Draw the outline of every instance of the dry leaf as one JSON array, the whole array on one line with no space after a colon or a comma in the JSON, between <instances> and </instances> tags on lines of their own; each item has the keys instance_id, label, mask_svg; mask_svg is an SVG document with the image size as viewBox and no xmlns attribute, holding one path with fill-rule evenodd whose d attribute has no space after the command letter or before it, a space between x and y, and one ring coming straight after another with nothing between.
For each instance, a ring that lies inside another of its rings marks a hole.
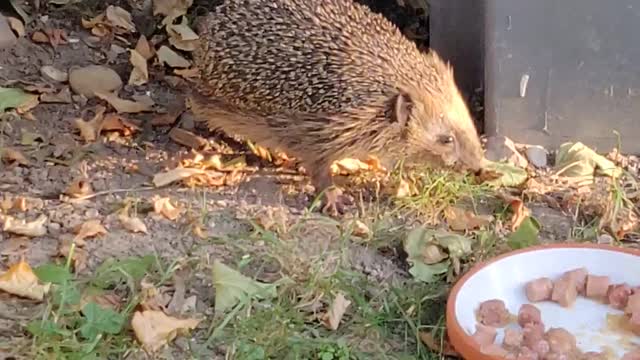
<instances>
[{"instance_id":1,"label":"dry leaf","mask_svg":"<svg viewBox=\"0 0 640 360\"><path fill-rule=\"evenodd\" d=\"M322 322L327 328L335 331L338 328L344 314L351 303L350 301L346 299L342 293L338 293L338 294L331 305L328 312L322 317Z\"/></svg>"},{"instance_id":2,"label":"dry leaf","mask_svg":"<svg viewBox=\"0 0 640 360\"><path fill-rule=\"evenodd\" d=\"M149 76L148 71L146 59L139 53L135 50L130 50L130 61L133 67L128 83L131 85L135 85L139 86L145 84L149 80Z\"/></svg>"},{"instance_id":3,"label":"dry leaf","mask_svg":"<svg viewBox=\"0 0 640 360\"><path fill-rule=\"evenodd\" d=\"M147 227L141 219L137 217L130 217L124 214L120 214L118 217L124 228L134 233L143 233L147 234L148 232Z\"/></svg>"},{"instance_id":4,"label":"dry leaf","mask_svg":"<svg viewBox=\"0 0 640 360\"><path fill-rule=\"evenodd\" d=\"M200 320L194 319L180 319L167 316L164 312L155 310L148 310L144 311L139 311L135 312L131 321L131 325L138 341L142 344L142 346L147 352L152 353L160 349L169 342L173 340L177 335L193 329L200 323Z\"/></svg>"},{"instance_id":5,"label":"dry leaf","mask_svg":"<svg viewBox=\"0 0 640 360\"><path fill-rule=\"evenodd\" d=\"M75 198L81 198L93 194L93 190L91 185L89 179L84 177L80 177L72 182L67 188L64 193L69 196Z\"/></svg>"},{"instance_id":6,"label":"dry leaf","mask_svg":"<svg viewBox=\"0 0 640 360\"><path fill-rule=\"evenodd\" d=\"M189 147L196 150L202 150L206 148L209 144L207 140L189 131L175 127L169 133L169 137L175 142L181 145Z\"/></svg>"},{"instance_id":7,"label":"dry leaf","mask_svg":"<svg viewBox=\"0 0 640 360\"><path fill-rule=\"evenodd\" d=\"M397 198L401 198L410 197L413 193L411 184L407 181L403 179L400 179L399 183L396 189L394 194Z\"/></svg>"},{"instance_id":8,"label":"dry leaf","mask_svg":"<svg viewBox=\"0 0 640 360\"><path fill-rule=\"evenodd\" d=\"M106 101L119 113L137 113L142 112L151 111L151 105L147 103L138 102L119 98L116 94L113 93L95 92L95 95L101 99Z\"/></svg>"},{"instance_id":9,"label":"dry leaf","mask_svg":"<svg viewBox=\"0 0 640 360\"><path fill-rule=\"evenodd\" d=\"M166 198L158 198L153 202L154 207L154 211L158 214L162 215L168 219L173 221L177 219L181 211L181 209L172 205L169 198L165 197Z\"/></svg>"},{"instance_id":10,"label":"dry leaf","mask_svg":"<svg viewBox=\"0 0 640 360\"><path fill-rule=\"evenodd\" d=\"M193 176L203 174L207 172L201 169L187 168L176 168L165 172L156 174L153 179L153 182L156 187L161 187L177 181L179 181Z\"/></svg>"},{"instance_id":11,"label":"dry leaf","mask_svg":"<svg viewBox=\"0 0 640 360\"><path fill-rule=\"evenodd\" d=\"M126 136L132 135L135 131L140 130L140 128L122 116L115 113L110 113L105 116L101 126L101 131L118 131L122 133Z\"/></svg>"},{"instance_id":12,"label":"dry leaf","mask_svg":"<svg viewBox=\"0 0 640 360\"><path fill-rule=\"evenodd\" d=\"M24 37L26 33L24 25L22 21L14 17L7 17L8 22L10 27L15 31L19 38L20 37Z\"/></svg>"},{"instance_id":13,"label":"dry leaf","mask_svg":"<svg viewBox=\"0 0 640 360\"><path fill-rule=\"evenodd\" d=\"M20 165L27 166L30 164L27 158L18 150L10 148L3 148L2 151L2 161L10 165Z\"/></svg>"},{"instance_id":14,"label":"dry leaf","mask_svg":"<svg viewBox=\"0 0 640 360\"><path fill-rule=\"evenodd\" d=\"M37 277L29 265L23 259L19 262L11 266L4 274L0 275L0 289L8 293L19 296L35 300L42 301L45 294L49 291L50 284L41 285Z\"/></svg>"},{"instance_id":15,"label":"dry leaf","mask_svg":"<svg viewBox=\"0 0 640 360\"><path fill-rule=\"evenodd\" d=\"M422 259L425 264L430 265L436 264L440 262L448 257L442 250L441 248L436 245L431 244L426 246L422 250Z\"/></svg>"},{"instance_id":16,"label":"dry leaf","mask_svg":"<svg viewBox=\"0 0 640 360\"><path fill-rule=\"evenodd\" d=\"M43 236L47 233L47 229L45 225L48 219L48 217L44 215L40 215L35 221L27 222L23 219L17 219L10 216L6 216L4 220L3 229L5 232L31 237L36 237Z\"/></svg>"},{"instance_id":17,"label":"dry leaf","mask_svg":"<svg viewBox=\"0 0 640 360\"><path fill-rule=\"evenodd\" d=\"M168 47L163 44L157 52L157 56L159 61L166 64L171 67L178 68L187 68L190 66L190 62L185 59L177 53Z\"/></svg>"},{"instance_id":18,"label":"dry leaf","mask_svg":"<svg viewBox=\"0 0 640 360\"><path fill-rule=\"evenodd\" d=\"M341 174L346 175L355 174L364 171L371 170L371 166L368 164L357 159L347 158L334 162L331 166L331 173L335 175Z\"/></svg>"},{"instance_id":19,"label":"dry leaf","mask_svg":"<svg viewBox=\"0 0 640 360\"><path fill-rule=\"evenodd\" d=\"M67 42L67 35L65 30L61 29L45 29L45 33L49 40L49 43L55 48L60 44L66 44Z\"/></svg>"},{"instance_id":20,"label":"dry leaf","mask_svg":"<svg viewBox=\"0 0 640 360\"><path fill-rule=\"evenodd\" d=\"M436 341L431 333L424 332L420 331L419 334L420 338L425 345L432 351L443 355L453 357L460 358L460 356L455 350L449 343L449 342L445 340L440 344Z\"/></svg>"},{"instance_id":21,"label":"dry leaf","mask_svg":"<svg viewBox=\"0 0 640 360\"><path fill-rule=\"evenodd\" d=\"M530 213L528 209L524 206L524 202L520 199L515 199L509 203L513 212L513 215L511 219L511 231L516 231L524 220L529 217Z\"/></svg>"},{"instance_id":22,"label":"dry leaf","mask_svg":"<svg viewBox=\"0 0 640 360\"><path fill-rule=\"evenodd\" d=\"M463 231L476 229L490 224L494 220L492 216L474 214L474 212L456 207L449 207L444 210L444 215L447 222L451 229L455 231Z\"/></svg>"},{"instance_id":23,"label":"dry leaf","mask_svg":"<svg viewBox=\"0 0 640 360\"><path fill-rule=\"evenodd\" d=\"M13 209L15 209L19 211L24 212L28 210L27 199L24 197L20 196L15 199L11 207Z\"/></svg>"},{"instance_id":24,"label":"dry leaf","mask_svg":"<svg viewBox=\"0 0 640 360\"><path fill-rule=\"evenodd\" d=\"M86 268L86 264L88 255L86 250L78 246L75 246L73 251L71 261L75 272L80 272ZM57 252L57 256L68 258L70 254L71 246L73 243L73 239L69 239L65 240L61 240L58 245Z\"/></svg>"},{"instance_id":25,"label":"dry leaf","mask_svg":"<svg viewBox=\"0 0 640 360\"><path fill-rule=\"evenodd\" d=\"M137 42L135 49L135 51L139 54L146 60L150 60L155 54L155 50L153 46L152 46L144 35L141 35Z\"/></svg>"},{"instance_id":26,"label":"dry leaf","mask_svg":"<svg viewBox=\"0 0 640 360\"><path fill-rule=\"evenodd\" d=\"M73 240L77 245L83 245L86 238L93 237L100 235L106 235L107 231L105 227L101 224L101 221L97 219L93 219L85 222L75 228L76 235Z\"/></svg>"},{"instance_id":27,"label":"dry leaf","mask_svg":"<svg viewBox=\"0 0 640 360\"><path fill-rule=\"evenodd\" d=\"M180 24L167 24L166 30L169 35L169 41L171 45L181 50L186 51L193 51L197 48L199 36L187 25L187 20L184 16Z\"/></svg>"},{"instance_id":28,"label":"dry leaf","mask_svg":"<svg viewBox=\"0 0 640 360\"><path fill-rule=\"evenodd\" d=\"M25 114L34 108L39 104L39 95L35 94L28 94L26 100L19 106L15 108L16 112L21 115Z\"/></svg>"},{"instance_id":29,"label":"dry leaf","mask_svg":"<svg viewBox=\"0 0 640 360\"><path fill-rule=\"evenodd\" d=\"M200 78L200 69L196 68L188 68L184 69L174 69L175 74L180 76L185 79L190 80L196 79Z\"/></svg>"},{"instance_id":30,"label":"dry leaf","mask_svg":"<svg viewBox=\"0 0 640 360\"><path fill-rule=\"evenodd\" d=\"M181 114L183 110L174 110L170 112L165 114L160 115L151 120L151 125L154 126L166 126L173 125Z\"/></svg>"},{"instance_id":31,"label":"dry leaf","mask_svg":"<svg viewBox=\"0 0 640 360\"><path fill-rule=\"evenodd\" d=\"M87 142L91 142L96 140L100 132L104 115L106 108L102 106L97 106L94 117L89 121L84 121L83 119L79 118L74 119L74 124L79 131L82 138Z\"/></svg>"},{"instance_id":32,"label":"dry leaf","mask_svg":"<svg viewBox=\"0 0 640 360\"><path fill-rule=\"evenodd\" d=\"M176 18L187 13L188 8L193 4L193 0L153 0L153 15L162 15L167 16L172 18Z\"/></svg>"},{"instance_id":33,"label":"dry leaf","mask_svg":"<svg viewBox=\"0 0 640 360\"><path fill-rule=\"evenodd\" d=\"M64 87L59 93L55 94L45 93L41 94L39 98L40 102L45 103L57 103L68 104L72 102L72 98L71 93L69 87Z\"/></svg>"},{"instance_id":34,"label":"dry leaf","mask_svg":"<svg viewBox=\"0 0 640 360\"><path fill-rule=\"evenodd\" d=\"M90 294L84 293L80 301L79 309L82 309L87 304L91 302L98 304L101 307L105 309L110 309L117 312L121 310L123 303L121 298L117 294L113 293L104 293Z\"/></svg>"},{"instance_id":35,"label":"dry leaf","mask_svg":"<svg viewBox=\"0 0 640 360\"><path fill-rule=\"evenodd\" d=\"M33 33L31 37L32 41L38 43L49 43L49 37L44 33L40 31L37 31Z\"/></svg>"},{"instance_id":36,"label":"dry leaf","mask_svg":"<svg viewBox=\"0 0 640 360\"><path fill-rule=\"evenodd\" d=\"M105 15L106 17L112 25L120 28L125 30L129 32L135 32L136 30L135 25L132 20L132 17L130 13L124 9L117 6L111 5L106 8Z\"/></svg>"},{"instance_id":37,"label":"dry leaf","mask_svg":"<svg viewBox=\"0 0 640 360\"><path fill-rule=\"evenodd\" d=\"M353 220L348 223L347 227L352 229L352 235L359 237L369 237L371 234L371 230L361 221L357 220Z\"/></svg>"}]
</instances>

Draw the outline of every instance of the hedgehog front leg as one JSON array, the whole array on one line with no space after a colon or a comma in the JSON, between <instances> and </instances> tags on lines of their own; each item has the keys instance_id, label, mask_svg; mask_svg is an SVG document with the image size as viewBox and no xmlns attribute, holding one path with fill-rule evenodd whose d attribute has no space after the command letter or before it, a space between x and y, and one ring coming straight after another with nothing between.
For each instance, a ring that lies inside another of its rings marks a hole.
<instances>
[{"instance_id":1,"label":"hedgehog front leg","mask_svg":"<svg viewBox=\"0 0 640 360\"><path fill-rule=\"evenodd\" d=\"M324 164L320 165L316 163L311 173L311 181L317 193L324 192L323 201L322 212L331 216L337 217L339 215L344 213L347 204L347 200L341 189L334 185L330 171L330 165Z\"/></svg>"}]
</instances>

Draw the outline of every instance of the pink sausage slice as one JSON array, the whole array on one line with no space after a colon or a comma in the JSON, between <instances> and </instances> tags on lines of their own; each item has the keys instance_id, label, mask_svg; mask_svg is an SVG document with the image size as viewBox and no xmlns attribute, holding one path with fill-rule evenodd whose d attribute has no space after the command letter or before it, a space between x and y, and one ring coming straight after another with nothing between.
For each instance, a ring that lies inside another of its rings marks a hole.
<instances>
[{"instance_id":1,"label":"pink sausage slice","mask_svg":"<svg viewBox=\"0 0 640 360\"><path fill-rule=\"evenodd\" d=\"M586 281L586 297L594 299L601 299L606 298L610 282L609 277L607 276L588 275Z\"/></svg>"},{"instance_id":2,"label":"pink sausage slice","mask_svg":"<svg viewBox=\"0 0 640 360\"><path fill-rule=\"evenodd\" d=\"M544 277L530 281L526 285L525 290L527 298L531 302L537 302L541 301L550 300L551 298L553 287L553 283L551 279Z\"/></svg>"}]
</instances>

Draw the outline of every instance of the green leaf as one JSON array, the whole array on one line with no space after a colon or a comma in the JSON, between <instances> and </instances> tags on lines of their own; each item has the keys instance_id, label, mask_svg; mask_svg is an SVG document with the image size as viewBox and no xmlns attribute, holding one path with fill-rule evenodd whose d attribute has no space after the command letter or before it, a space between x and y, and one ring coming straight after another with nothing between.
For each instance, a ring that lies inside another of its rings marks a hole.
<instances>
[{"instance_id":1,"label":"green leaf","mask_svg":"<svg viewBox=\"0 0 640 360\"><path fill-rule=\"evenodd\" d=\"M409 273L416 279L423 282L428 283L434 282L440 274L441 275L447 273L450 265L450 260L446 260L437 264L429 265L420 262L416 262L409 270Z\"/></svg>"},{"instance_id":2,"label":"green leaf","mask_svg":"<svg viewBox=\"0 0 640 360\"><path fill-rule=\"evenodd\" d=\"M32 97L27 93L23 90L18 88L8 88L0 87L0 113L4 112L5 110L18 107L22 105Z\"/></svg>"},{"instance_id":3,"label":"green leaf","mask_svg":"<svg viewBox=\"0 0 640 360\"><path fill-rule=\"evenodd\" d=\"M500 174L499 178L492 180L486 181L487 184L499 187L516 187L524 183L528 177L526 170L508 163L502 162L495 162L487 160L486 161L483 167L484 170L490 170Z\"/></svg>"},{"instance_id":4,"label":"green leaf","mask_svg":"<svg viewBox=\"0 0 640 360\"><path fill-rule=\"evenodd\" d=\"M26 326L26 330L34 336L38 337L43 337L57 335L65 337L69 337L73 334L71 331L60 328L60 326L52 321L48 320L36 320L31 322Z\"/></svg>"},{"instance_id":5,"label":"green leaf","mask_svg":"<svg viewBox=\"0 0 640 360\"><path fill-rule=\"evenodd\" d=\"M437 245L448 250L450 257L461 257L471 253L472 240L464 236L457 234L439 230L428 229L424 227L417 227L410 232L405 240L404 247L408 255L407 260L412 266L409 272L418 280L429 283L434 281L438 275L446 273L450 264L449 259L435 264L429 264L425 257L428 247L432 245Z\"/></svg>"},{"instance_id":6,"label":"green leaf","mask_svg":"<svg viewBox=\"0 0 640 360\"><path fill-rule=\"evenodd\" d=\"M81 294L75 283L69 281L56 286L52 292L52 303L55 305L60 305L64 300L64 304L69 305L75 305L80 303L81 298ZM72 312L76 311L69 307L65 307L62 311ZM58 315L64 315L63 313Z\"/></svg>"},{"instance_id":7,"label":"green leaf","mask_svg":"<svg viewBox=\"0 0 640 360\"><path fill-rule=\"evenodd\" d=\"M92 282L96 287L104 288L102 289L125 282L129 276L136 282L140 280L144 277L155 261L155 257L150 255L149 256L139 257L133 257L117 260L111 259L106 261L96 269L96 276Z\"/></svg>"},{"instance_id":8,"label":"green leaf","mask_svg":"<svg viewBox=\"0 0 640 360\"><path fill-rule=\"evenodd\" d=\"M120 333L123 327L125 320L124 316L108 308L104 308L93 302L89 302L82 310L84 317L84 323L79 329L79 330L83 337L91 341L95 339L100 333L105 333L114 335Z\"/></svg>"},{"instance_id":9,"label":"green leaf","mask_svg":"<svg viewBox=\"0 0 640 360\"><path fill-rule=\"evenodd\" d=\"M272 298L277 296L276 287L272 284L264 284L251 279L234 270L216 259L213 264L213 279L215 290L215 311L222 312L234 306L239 301L246 298Z\"/></svg>"},{"instance_id":10,"label":"green leaf","mask_svg":"<svg viewBox=\"0 0 640 360\"><path fill-rule=\"evenodd\" d=\"M46 264L33 269L34 272L41 281L45 283L61 284L68 281L72 279L72 275L66 267L58 265L52 264Z\"/></svg>"},{"instance_id":11,"label":"green leaf","mask_svg":"<svg viewBox=\"0 0 640 360\"><path fill-rule=\"evenodd\" d=\"M559 171L558 175L569 177L593 177L596 173L602 175L615 178L621 175L622 169L617 166L611 161L604 157L598 154L593 150L582 143L579 142L575 143L566 143L561 145L556 156L556 170Z\"/></svg>"},{"instance_id":12,"label":"green leaf","mask_svg":"<svg viewBox=\"0 0 640 360\"><path fill-rule=\"evenodd\" d=\"M531 217L527 217L521 224L516 231L510 234L507 238L507 244L513 249L519 249L532 246L538 244L538 234L540 229L540 225L535 219Z\"/></svg>"},{"instance_id":13,"label":"green leaf","mask_svg":"<svg viewBox=\"0 0 640 360\"><path fill-rule=\"evenodd\" d=\"M450 256L455 257L461 257L470 254L472 250L471 247L473 243L473 240L459 234L442 232L439 232L434 235L437 243L448 250Z\"/></svg>"}]
</instances>

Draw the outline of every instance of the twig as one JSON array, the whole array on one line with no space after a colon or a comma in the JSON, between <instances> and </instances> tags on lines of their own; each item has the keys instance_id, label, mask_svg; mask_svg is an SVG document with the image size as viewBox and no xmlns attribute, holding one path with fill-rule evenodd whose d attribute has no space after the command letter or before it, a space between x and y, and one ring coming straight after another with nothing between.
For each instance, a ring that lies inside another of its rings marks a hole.
<instances>
[{"instance_id":1,"label":"twig","mask_svg":"<svg viewBox=\"0 0 640 360\"><path fill-rule=\"evenodd\" d=\"M72 198L72 202L92 199L101 196L105 195L109 195L119 193L146 191L157 189L157 187L148 186L148 187L133 188L125 189L116 189L106 190L98 192L92 194L77 198Z\"/></svg>"}]
</instances>

